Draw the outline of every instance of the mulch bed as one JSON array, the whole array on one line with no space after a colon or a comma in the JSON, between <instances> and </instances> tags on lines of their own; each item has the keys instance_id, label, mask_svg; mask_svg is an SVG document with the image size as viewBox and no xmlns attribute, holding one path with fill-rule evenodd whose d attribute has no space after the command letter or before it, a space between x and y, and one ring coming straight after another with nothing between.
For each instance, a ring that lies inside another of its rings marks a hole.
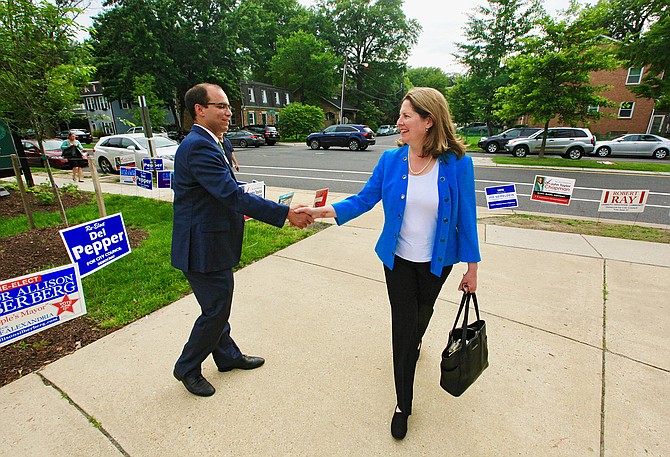
<instances>
[{"instance_id":1,"label":"mulch bed","mask_svg":"<svg viewBox=\"0 0 670 457\"><path fill-rule=\"evenodd\" d=\"M0 386L3 386L44 366L118 329L119 328L100 328L86 316L82 316L38 333L4 347L0 348ZM9 279L45 269L50 266L57 266L71 263L58 231L66 227L64 226L44 227L0 239L0 282ZM10 197L0 197L0 218L25 215L23 203L18 191L10 191ZM65 209L90 202L93 197L90 193L82 192L78 194L61 192L61 199ZM131 249L137 246L149 235L144 230L127 228ZM58 211L58 204L44 205L29 194L33 211Z\"/></svg>"}]
</instances>

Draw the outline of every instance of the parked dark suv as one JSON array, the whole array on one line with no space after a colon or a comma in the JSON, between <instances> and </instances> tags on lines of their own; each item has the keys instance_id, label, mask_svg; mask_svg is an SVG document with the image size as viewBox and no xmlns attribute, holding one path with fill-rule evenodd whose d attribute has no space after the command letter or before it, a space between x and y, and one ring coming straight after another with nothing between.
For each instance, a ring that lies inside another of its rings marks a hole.
<instances>
[{"instance_id":1,"label":"parked dark suv","mask_svg":"<svg viewBox=\"0 0 670 457\"><path fill-rule=\"evenodd\" d=\"M490 153L505 152L505 146L511 139L520 138L525 138L542 129L538 128L511 128L497 135L489 137L483 137L478 141L478 146L485 151Z\"/></svg>"},{"instance_id":2,"label":"parked dark suv","mask_svg":"<svg viewBox=\"0 0 670 457\"><path fill-rule=\"evenodd\" d=\"M316 133L311 133L307 138L306 143L311 149L316 150L322 147L326 150L332 146L348 147L351 151L364 150L370 145L374 145L376 141L372 130L367 125L353 124L337 124L328 127L320 132Z\"/></svg>"},{"instance_id":3,"label":"parked dark suv","mask_svg":"<svg viewBox=\"0 0 670 457\"><path fill-rule=\"evenodd\" d=\"M280 138L280 133L274 125L264 124L254 124L243 127L241 130L246 130L262 135L265 139L265 144L270 145L274 145Z\"/></svg>"}]
</instances>

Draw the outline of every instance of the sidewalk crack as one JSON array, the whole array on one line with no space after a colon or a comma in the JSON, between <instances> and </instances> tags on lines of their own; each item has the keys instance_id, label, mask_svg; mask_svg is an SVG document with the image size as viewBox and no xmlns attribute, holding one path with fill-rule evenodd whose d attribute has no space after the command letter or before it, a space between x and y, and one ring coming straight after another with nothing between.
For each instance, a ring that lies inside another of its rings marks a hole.
<instances>
[{"instance_id":1,"label":"sidewalk crack","mask_svg":"<svg viewBox=\"0 0 670 457\"><path fill-rule=\"evenodd\" d=\"M105 430L101 423L97 421L94 417L89 414L75 402L72 399L66 392L52 382L39 372L35 372L41 379L43 383L59 392L64 399L86 418L88 422L104 435L121 454L126 457L130 457L130 454L124 450L122 446L113 438L109 432Z\"/></svg>"}]
</instances>

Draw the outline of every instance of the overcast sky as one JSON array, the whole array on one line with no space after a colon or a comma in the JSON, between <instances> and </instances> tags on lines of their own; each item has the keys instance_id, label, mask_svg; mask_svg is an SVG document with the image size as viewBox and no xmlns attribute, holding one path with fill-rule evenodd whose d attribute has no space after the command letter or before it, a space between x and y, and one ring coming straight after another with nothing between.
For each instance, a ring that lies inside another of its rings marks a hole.
<instances>
[{"instance_id":1,"label":"overcast sky","mask_svg":"<svg viewBox=\"0 0 670 457\"><path fill-rule=\"evenodd\" d=\"M405 0L403 8L407 17L418 20L422 27L422 31L408 61L408 65L412 67L438 67L447 72L459 72L463 69L458 65L452 55L456 50L456 43L464 41L463 30L467 20L468 13L472 13L477 6L485 4L485 0ZM101 0L92 0L91 7L87 9L85 17L80 17L80 23L86 27L90 27L92 23L90 16L96 16L101 10ZM549 13L553 14L557 11L565 9L569 6L569 0L544 0L544 6ZM298 0L302 5L309 6L315 2L312 0ZM581 0L582 3L592 4L597 0Z\"/></svg>"}]
</instances>

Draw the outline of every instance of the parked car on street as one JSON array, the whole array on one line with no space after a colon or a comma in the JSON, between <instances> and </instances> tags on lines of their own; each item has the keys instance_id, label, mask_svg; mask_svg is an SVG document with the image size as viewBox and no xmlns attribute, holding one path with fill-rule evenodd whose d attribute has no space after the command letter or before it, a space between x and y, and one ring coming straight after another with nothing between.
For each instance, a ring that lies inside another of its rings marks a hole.
<instances>
[{"instance_id":1,"label":"parked car on street","mask_svg":"<svg viewBox=\"0 0 670 457\"><path fill-rule=\"evenodd\" d=\"M553 127L548 129L545 150L545 155L558 154L570 159L577 160L581 158L584 154L589 154L594 150L595 138L589 129L583 128ZM505 146L506 151L517 157L524 157L530 154L538 154L541 148L543 138L544 128L525 138L519 138L510 140Z\"/></svg>"},{"instance_id":2,"label":"parked car on street","mask_svg":"<svg viewBox=\"0 0 670 457\"><path fill-rule=\"evenodd\" d=\"M168 133L164 127L156 126L158 127L152 127L153 134L156 135L160 135L168 137ZM134 126L136 127L131 127L125 132L128 134L139 133L144 133L143 126Z\"/></svg>"},{"instance_id":3,"label":"parked car on street","mask_svg":"<svg viewBox=\"0 0 670 457\"><path fill-rule=\"evenodd\" d=\"M133 134L120 134L108 136L99 140L94 147L91 154L103 173L118 173L121 166L133 166L142 167L142 159L150 157L148 140L143 133L135 133ZM164 169L170 170L174 168L174 156L178 147L178 143L162 135L155 135L153 140L155 145L157 158L158 157L163 159Z\"/></svg>"},{"instance_id":4,"label":"parked car on street","mask_svg":"<svg viewBox=\"0 0 670 457\"><path fill-rule=\"evenodd\" d=\"M390 135L394 133L394 131L393 126L389 125L381 125L377 130L376 135L381 136Z\"/></svg>"},{"instance_id":5,"label":"parked car on street","mask_svg":"<svg viewBox=\"0 0 670 457\"><path fill-rule=\"evenodd\" d=\"M478 141L478 146L485 151L490 153L505 152L505 145L511 140L517 138L525 138L538 131L542 128L529 128L525 127L523 128L513 128L506 130L500 134L489 137L483 137Z\"/></svg>"},{"instance_id":6,"label":"parked car on street","mask_svg":"<svg viewBox=\"0 0 670 457\"><path fill-rule=\"evenodd\" d=\"M81 143L90 144L93 142L93 138L90 132L82 129L69 129L71 130L66 130L59 133L56 137L63 140L67 139L70 133L74 133L77 140Z\"/></svg>"},{"instance_id":7,"label":"parked car on street","mask_svg":"<svg viewBox=\"0 0 670 457\"><path fill-rule=\"evenodd\" d=\"M63 169L69 169L68 160L62 156L62 151L60 147L62 143L62 139L46 139L44 142L45 153L49 160L49 164L52 168ZM22 139L21 142L23 146L28 163L32 167L43 167L42 153L38 145L38 140Z\"/></svg>"},{"instance_id":8,"label":"parked car on street","mask_svg":"<svg viewBox=\"0 0 670 457\"><path fill-rule=\"evenodd\" d=\"M465 135L483 135L488 133L488 128L486 122L471 122L464 126L456 128L458 133Z\"/></svg>"},{"instance_id":9,"label":"parked car on street","mask_svg":"<svg viewBox=\"0 0 670 457\"><path fill-rule=\"evenodd\" d=\"M320 132L312 133L307 137L306 142L311 149L316 150L322 147L328 150L331 146L348 147L351 151L364 150L369 146L374 145L376 141L373 132L368 126L359 124L337 124L328 127Z\"/></svg>"},{"instance_id":10,"label":"parked car on street","mask_svg":"<svg viewBox=\"0 0 670 457\"><path fill-rule=\"evenodd\" d=\"M180 142L187 136L189 132L185 131L175 130L173 131L168 131L167 134L169 138L175 141Z\"/></svg>"},{"instance_id":11,"label":"parked car on street","mask_svg":"<svg viewBox=\"0 0 670 457\"><path fill-rule=\"evenodd\" d=\"M259 134L263 136L266 144L271 146L275 144L280 138L280 133L274 125L266 124L254 124L243 127L242 130L247 130Z\"/></svg>"},{"instance_id":12,"label":"parked car on street","mask_svg":"<svg viewBox=\"0 0 670 457\"><path fill-rule=\"evenodd\" d=\"M246 130L237 130L235 131L231 131L225 134L225 137L229 139L233 146L238 146L244 148L251 146L258 147L266 143L263 136Z\"/></svg>"},{"instance_id":13,"label":"parked car on street","mask_svg":"<svg viewBox=\"0 0 670 457\"><path fill-rule=\"evenodd\" d=\"M616 155L623 156L628 155L652 157L658 159L663 159L669 156L670 148L670 140L656 135L648 134L629 134L607 141L598 141L595 146L594 155L601 157L606 157L612 155Z\"/></svg>"}]
</instances>

